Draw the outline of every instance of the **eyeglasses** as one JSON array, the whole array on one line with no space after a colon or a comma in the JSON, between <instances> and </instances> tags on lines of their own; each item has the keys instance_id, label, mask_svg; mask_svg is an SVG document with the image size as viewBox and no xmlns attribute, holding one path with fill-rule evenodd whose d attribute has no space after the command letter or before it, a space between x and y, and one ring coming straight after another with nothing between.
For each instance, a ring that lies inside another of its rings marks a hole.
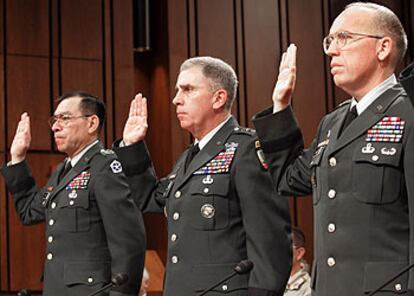
<instances>
[{"instance_id":1,"label":"eyeglasses","mask_svg":"<svg viewBox=\"0 0 414 296\"><path fill-rule=\"evenodd\" d=\"M371 38L380 39L384 37L382 36L372 35L368 34L358 33L354 33L345 31L341 31L327 36L323 39L323 48L325 53L328 54L328 52L329 48L333 41L336 41L336 45L338 49L340 49L344 47L347 43L348 39L351 39L357 37L361 37L358 39L365 38Z\"/></svg>"},{"instance_id":2,"label":"eyeglasses","mask_svg":"<svg viewBox=\"0 0 414 296\"><path fill-rule=\"evenodd\" d=\"M83 118L87 118L93 115L93 114L88 115L84 115L76 116L68 114L62 114L58 115L55 115L50 117L48 121L50 127L54 127L52 126L57 122L62 126L68 126L68 125L72 119Z\"/></svg>"}]
</instances>

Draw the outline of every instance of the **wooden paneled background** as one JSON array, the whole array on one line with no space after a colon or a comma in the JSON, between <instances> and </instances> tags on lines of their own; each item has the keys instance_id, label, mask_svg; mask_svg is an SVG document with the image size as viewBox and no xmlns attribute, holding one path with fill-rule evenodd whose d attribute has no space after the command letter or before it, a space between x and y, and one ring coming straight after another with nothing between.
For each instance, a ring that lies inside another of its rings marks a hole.
<instances>
[{"instance_id":1,"label":"wooden paneled background","mask_svg":"<svg viewBox=\"0 0 414 296\"><path fill-rule=\"evenodd\" d=\"M250 118L258 111L269 105L281 53L293 41L298 47L298 79L294 102L294 109L304 130L306 144L310 143L321 117L346 98L346 94L335 88L329 73L329 60L324 56L321 43L335 17L350 0L151 0L151 34L153 50L143 53L133 52L132 0L0 0L0 163L6 163L15 127L21 113L27 111L31 117L33 141L28 158L39 185L43 185L54 166L64 157L56 150L47 122L55 106L54 100L65 91L81 89L97 94L107 103L109 117L102 137L109 148L114 139L121 136L130 101L135 92L143 92L149 99L150 127L147 140L157 171L161 175L167 174L175 160L191 140L189 134L180 130L171 101L179 65L188 57L199 55L210 55L222 58L236 68L240 83L238 100L232 111L242 125L251 126ZM22 288L40 290L44 243L44 226L21 227L2 179L0 182L0 290L4 292L16 291ZM312 259L313 222L312 203L308 198L291 198L292 220L305 231L307 237L308 261ZM405 26L410 42L405 64L414 59L414 28L414 0L384 0L375 2L385 4L397 13ZM157 251L163 261L166 254L166 226L163 215L145 215L149 248Z\"/></svg>"}]
</instances>

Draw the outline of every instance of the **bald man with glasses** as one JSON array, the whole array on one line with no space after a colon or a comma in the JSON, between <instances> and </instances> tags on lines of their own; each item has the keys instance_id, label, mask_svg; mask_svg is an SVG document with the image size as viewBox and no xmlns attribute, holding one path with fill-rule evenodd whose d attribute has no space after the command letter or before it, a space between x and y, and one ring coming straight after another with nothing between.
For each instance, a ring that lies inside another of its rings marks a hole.
<instances>
[{"instance_id":1,"label":"bald man with glasses","mask_svg":"<svg viewBox=\"0 0 414 296\"><path fill-rule=\"evenodd\" d=\"M414 109L406 93L395 77L394 70L403 57L407 47L407 37L401 24L395 14L386 7L371 3L356 2L348 5L332 24L329 34L323 41L324 52L331 58L331 74L336 85L348 93L353 98L342 104L322 119L311 147L304 149L302 133L291 108L291 100L296 78L296 47L292 44L283 56L280 66L279 76L273 94L273 107L256 115L254 121L275 184L281 194L290 195L313 195L315 243L315 250L312 274L312 296L354 296L367 295L414 261ZM376 295L414 295L414 272L410 271L399 277L380 290Z\"/></svg>"}]
</instances>

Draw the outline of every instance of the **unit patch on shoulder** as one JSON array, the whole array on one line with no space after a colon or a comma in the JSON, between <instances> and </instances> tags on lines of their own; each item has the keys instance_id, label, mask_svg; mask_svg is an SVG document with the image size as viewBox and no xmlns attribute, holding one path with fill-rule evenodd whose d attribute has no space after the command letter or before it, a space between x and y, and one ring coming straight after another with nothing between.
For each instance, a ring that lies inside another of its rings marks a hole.
<instances>
[{"instance_id":1,"label":"unit patch on shoulder","mask_svg":"<svg viewBox=\"0 0 414 296\"><path fill-rule=\"evenodd\" d=\"M101 148L100 153L105 156L107 155L111 155L114 154L114 151L110 149L102 149Z\"/></svg>"},{"instance_id":2,"label":"unit patch on shoulder","mask_svg":"<svg viewBox=\"0 0 414 296\"><path fill-rule=\"evenodd\" d=\"M122 167L121 163L117 160L113 160L110 165L111 169L113 173L121 173L122 171Z\"/></svg>"},{"instance_id":3,"label":"unit patch on shoulder","mask_svg":"<svg viewBox=\"0 0 414 296\"><path fill-rule=\"evenodd\" d=\"M256 140L255 143L256 152L258 159L260 162L263 168L266 170L268 169L268 164L266 162L264 153L261 147L260 141L258 140Z\"/></svg>"}]
</instances>

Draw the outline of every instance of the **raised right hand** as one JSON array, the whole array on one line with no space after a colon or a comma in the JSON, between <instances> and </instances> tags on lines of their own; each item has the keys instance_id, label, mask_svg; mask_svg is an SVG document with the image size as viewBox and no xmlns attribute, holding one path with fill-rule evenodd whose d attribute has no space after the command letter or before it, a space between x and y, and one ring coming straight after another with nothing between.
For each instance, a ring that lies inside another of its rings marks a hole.
<instances>
[{"instance_id":1,"label":"raised right hand","mask_svg":"<svg viewBox=\"0 0 414 296\"><path fill-rule=\"evenodd\" d=\"M139 93L135 97L132 101L130 107L129 116L126 122L123 132L123 141L126 145L130 145L138 142L144 139L148 128L147 117L147 99Z\"/></svg>"},{"instance_id":2,"label":"raised right hand","mask_svg":"<svg viewBox=\"0 0 414 296\"><path fill-rule=\"evenodd\" d=\"M21 118L18 124L14 138L10 149L11 159L12 164L18 163L24 160L26 157L27 150L29 149L31 141L31 137L30 118L26 112L21 115Z\"/></svg>"},{"instance_id":3,"label":"raised right hand","mask_svg":"<svg viewBox=\"0 0 414 296\"><path fill-rule=\"evenodd\" d=\"M274 88L272 97L273 103L273 113L278 112L286 108L291 102L292 95L295 87L296 79L296 56L297 48L294 44L290 44L286 52L283 53L279 68L279 72L278 79Z\"/></svg>"}]
</instances>

